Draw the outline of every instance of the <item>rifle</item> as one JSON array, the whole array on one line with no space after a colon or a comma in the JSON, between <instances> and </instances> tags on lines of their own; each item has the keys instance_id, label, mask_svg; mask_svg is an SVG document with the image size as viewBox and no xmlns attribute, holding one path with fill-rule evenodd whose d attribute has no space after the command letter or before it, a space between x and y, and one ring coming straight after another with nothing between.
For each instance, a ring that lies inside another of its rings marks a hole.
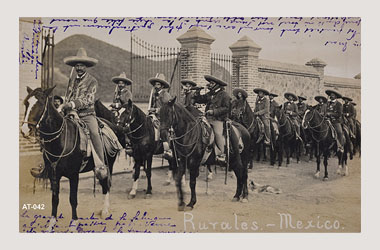
<instances>
[{"instance_id":1,"label":"rifle","mask_svg":"<svg viewBox=\"0 0 380 250\"><path fill-rule=\"evenodd\" d=\"M70 84L74 69L74 67L72 67L71 72L69 78L68 84L66 90L65 96L65 100L64 100L66 103L68 96L67 98L68 91Z\"/></svg>"}]
</instances>

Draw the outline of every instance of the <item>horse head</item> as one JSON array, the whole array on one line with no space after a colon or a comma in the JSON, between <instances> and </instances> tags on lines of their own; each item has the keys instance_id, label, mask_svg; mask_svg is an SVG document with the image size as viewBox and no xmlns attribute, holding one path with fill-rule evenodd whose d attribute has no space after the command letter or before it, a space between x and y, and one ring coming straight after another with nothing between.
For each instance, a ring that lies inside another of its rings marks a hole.
<instances>
[{"instance_id":1,"label":"horse head","mask_svg":"<svg viewBox=\"0 0 380 250\"><path fill-rule=\"evenodd\" d=\"M49 96L55 87L54 85L52 88L47 89L37 88L34 90L27 86L27 90L28 94L24 100L23 103L25 107L25 111L23 121L21 125L21 133L23 137L28 138L31 136L35 136L41 122L44 117L49 99Z\"/></svg>"},{"instance_id":2,"label":"horse head","mask_svg":"<svg viewBox=\"0 0 380 250\"><path fill-rule=\"evenodd\" d=\"M245 112L245 104L244 100L240 100L236 99L237 100L232 101L231 106L231 119L237 122L241 122L243 116Z\"/></svg>"},{"instance_id":3,"label":"horse head","mask_svg":"<svg viewBox=\"0 0 380 250\"><path fill-rule=\"evenodd\" d=\"M123 110L120 116L120 122L123 127L125 127L129 128L130 126L134 121L136 117L136 115L137 109L133 107L135 106L134 105L130 98L127 104L125 105L123 105L124 111Z\"/></svg>"},{"instance_id":4,"label":"horse head","mask_svg":"<svg viewBox=\"0 0 380 250\"><path fill-rule=\"evenodd\" d=\"M315 110L315 107L311 106L312 105L307 105L307 108L303 117L302 122L302 126L305 130L306 129L309 127L309 123L312 118L313 118Z\"/></svg>"},{"instance_id":5,"label":"horse head","mask_svg":"<svg viewBox=\"0 0 380 250\"><path fill-rule=\"evenodd\" d=\"M282 110L282 105L278 105L280 106L276 106L274 109L274 111L275 117L278 119L276 120L283 122L286 117L285 118L285 113L283 109Z\"/></svg>"},{"instance_id":6,"label":"horse head","mask_svg":"<svg viewBox=\"0 0 380 250\"><path fill-rule=\"evenodd\" d=\"M164 103L160 109L159 113L160 123L160 135L162 140L164 141L168 141L168 135L169 129L173 127L175 124L175 111L174 109L176 101L176 97L174 97L166 103Z\"/></svg>"}]
</instances>

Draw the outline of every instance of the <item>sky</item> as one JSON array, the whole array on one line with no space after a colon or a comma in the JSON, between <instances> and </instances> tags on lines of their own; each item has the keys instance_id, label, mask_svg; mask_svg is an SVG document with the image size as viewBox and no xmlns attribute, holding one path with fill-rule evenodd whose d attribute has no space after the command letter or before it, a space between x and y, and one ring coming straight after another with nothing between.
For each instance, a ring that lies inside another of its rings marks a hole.
<instances>
[{"instance_id":1,"label":"sky","mask_svg":"<svg viewBox=\"0 0 380 250\"><path fill-rule=\"evenodd\" d=\"M74 34L84 34L130 51L130 37L131 33L152 44L169 47L181 47L176 39L194 25L200 27L215 39L211 46L212 52L231 54L229 47L243 36L247 36L262 48L258 58L302 65L314 58L319 58L327 64L325 68L325 75L352 78L361 72L361 19L357 17L345 18L309 18L273 17L269 18L261 17L228 18L218 17L192 17L188 18L170 17L149 17L124 17L109 18L99 17L77 18L73 17L67 18L43 18L43 26L54 30L56 43Z\"/></svg>"}]
</instances>

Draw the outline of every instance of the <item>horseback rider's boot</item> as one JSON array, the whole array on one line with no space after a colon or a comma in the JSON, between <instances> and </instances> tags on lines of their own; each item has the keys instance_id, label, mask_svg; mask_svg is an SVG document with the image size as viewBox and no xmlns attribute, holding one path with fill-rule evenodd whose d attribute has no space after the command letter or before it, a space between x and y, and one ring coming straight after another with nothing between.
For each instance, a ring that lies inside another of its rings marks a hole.
<instances>
[{"instance_id":1,"label":"horseback rider's boot","mask_svg":"<svg viewBox=\"0 0 380 250\"><path fill-rule=\"evenodd\" d=\"M168 160L173 158L173 154L171 148L170 150L169 143L167 142L163 142L163 146L164 150L163 158Z\"/></svg>"},{"instance_id":2,"label":"horseback rider's boot","mask_svg":"<svg viewBox=\"0 0 380 250\"><path fill-rule=\"evenodd\" d=\"M216 161L222 164L225 164L226 162L226 153L225 155L224 151L220 150L218 146L217 147L216 142L214 147L215 153L215 157Z\"/></svg>"}]
</instances>

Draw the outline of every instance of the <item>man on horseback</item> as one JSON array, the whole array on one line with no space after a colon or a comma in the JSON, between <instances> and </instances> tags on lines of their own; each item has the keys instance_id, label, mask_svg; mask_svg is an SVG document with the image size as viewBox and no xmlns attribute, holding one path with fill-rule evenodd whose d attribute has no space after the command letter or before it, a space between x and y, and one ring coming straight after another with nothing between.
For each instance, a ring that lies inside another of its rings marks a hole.
<instances>
[{"instance_id":1,"label":"man on horseback","mask_svg":"<svg viewBox=\"0 0 380 250\"><path fill-rule=\"evenodd\" d=\"M94 107L95 96L97 89L98 83L96 79L86 71L88 67L91 67L97 64L98 60L93 58L88 57L84 48L80 48L78 51L76 56L71 56L64 59L64 63L75 68L77 75L74 79L69 79L69 83L66 95L66 101L62 106L62 111L67 111L74 110L82 121L86 124L89 131L93 147L92 153L95 166L95 173L99 179L103 179L107 177L108 173L108 168L105 164L103 143L99 131L98 123L96 119Z\"/></svg>"},{"instance_id":2,"label":"man on horseback","mask_svg":"<svg viewBox=\"0 0 380 250\"><path fill-rule=\"evenodd\" d=\"M269 97L270 107L270 120L273 127L274 132L276 136L276 138L279 134L279 129L277 121L275 119L275 109L280 106L279 105L274 99L276 97L278 97L278 95L274 93L269 93Z\"/></svg>"},{"instance_id":3,"label":"man on horseback","mask_svg":"<svg viewBox=\"0 0 380 250\"><path fill-rule=\"evenodd\" d=\"M327 117L331 122L337 134L337 143L338 151L343 152L344 150L344 141L345 143L342 127L342 117L343 107L342 105L337 99L342 97L339 93L333 90L325 90L326 94L330 97L330 100L327 105L326 115Z\"/></svg>"},{"instance_id":4,"label":"man on horseback","mask_svg":"<svg viewBox=\"0 0 380 250\"><path fill-rule=\"evenodd\" d=\"M326 115L327 107L327 98L323 96L315 96L314 98L318 103L315 107L316 110L324 117Z\"/></svg>"},{"instance_id":5,"label":"man on horseback","mask_svg":"<svg viewBox=\"0 0 380 250\"><path fill-rule=\"evenodd\" d=\"M230 110L230 102L231 98L227 93L224 88L228 84L223 81L213 76L205 75L205 79L209 82L207 85L209 92L203 95L196 92L194 99L196 103L202 103L206 104L205 110L207 119L213 128L215 135L216 145L215 150L215 154L217 161L222 162L226 162L225 147L225 139L223 135L223 131L224 123L228 117Z\"/></svg>"},{"instance_id":6,"label":"man on horseback","mask_svg":"<svg viewBox=\"0 0 380 250\"><path fill-rule=\"evenodd\" d=\"M164 103L168 103L171 98L171 96L168 91L170 85L164 78L163 74L159 74L155 77L149 79L150 84L153 86L149 103L148 111L149 115L152 119L155 129L155 141L160 141L160 136L159 131L160 123L158 114L160 109ZM163 142L164 149L166 157L171 157L171 153L168 142Z\"/></svg>"},{"instance_id":7,"label":"man on horseback","mask_svg":"<svg viewBox=\"0 0 380 250\"><path fill-rule=\"evenodd\" d=\"M271 140L270 119L269 120L270 114L270 103L268 99L265 95L269 95L269 93L266 89L257 88L253 90L255 91L254 92L259 95L257 97L255 106L254 115L258 116L259 119L263 122L264 126L264 132L265 136L264 143L266 145L270 145Z\"/></svg>"},{"instance_id":8,"label":"man on horseback","mask_svg":"<svg viewBox=\"0 0 380 250\"><path fill-rule=\"evenodd\" d=\"M63 103L63 98L61 96L55 95L53 98L53 103L55 108L58 109L60 105L64 104Z\"/></svg>"},{"instance_id":9,"label":"man on horseback","mask_svg":"<svg viewBox=\"0 0 380 250\"><path fill-rule=\"evenodd\" d=\"M302 120L307 109L307 104L303 101L307 100L307 98L302 96L298 96L298 100L299 102L297 103L299 118Z\"/></svg>"},{"instance_id":10,"label":"man on horseback","mask_svg":"<svg viewBox=\"0 0 380 250\"><path fill-rule=\"evenodd\" d=\"M355 120L354 115L355 111L354 109L354 105L352 105L352 99L348 97L342 97L342 98L345 102L343 105L343 112L344 120L348 126L350 131L350 138L351 136L354 140L356 138L355 134Z\"/></svg>"},{"instance_id":11,"label":"man on horseback","mask_svg":"<svg viewBox=\"0 0 380 250\"><path fill-rule=\"evenodd\" d=\"M233 110L234 105L237 104L244 108L243 109L239 114L235 114L236 115L237 115L239 122L241 122L247 129L250 125L249 122L246 120L244 120L244 116L242 115L245 111L248 104L249 105L246 99L248 96L247 92L244 90L240 88L236 88L233 90L233 94L236 99L232 101L232 108ZM233 113L231 113L231 119L234 114ZM232 110L231 110L231 112L235 112Z\"/></svg>"},{"instance_id":12,"label":"man on horseback","mask_svg":"<svg viewBox=\"0 0 380 250\"><path fill-rule=\"evenodd\" d=\"M284 104L283 108L285 112L291 120L294 126L296 133L296 140L300 140L300 127L298 119L299 118L298 115L299 115L297 103L293 102L297 100L297 96L295 94L291 93L285 93L284 96L288 101L284 103Z\"/></svg>"},{"instance_id":13,"label":"man on horseback","mask_svg":"<svg viewBox=\"0 0 380 250\"><path fill-rule=\"evenodd\" d=\"M195 91L194 89L199 89L200 91L200 88L197 88L197 84L194 81L186 79L185 80L181 80L182 86L183 95L184 95L183 101L182 103L188 111L196 117L201 116L201 112L196 108L194 99Z\"/></svg>"},{"instance_id":14,"label":"man on horseback","mask_svg":"<svg viewBox=\"0 0 380 250\"><path fill-rule=\"evenodd\" d=\"M128 104L128 100L132 100L132 96L133 97L131 92L128 88L128 86L132 85L132 80L128 79L126 76L125 72L123 72L118 76L116 76L112 77L111 81L115 84L117 84L115 90L113 101L114 102L110 105L115 116L116 117L117 125L123 127L124 125L120 123L120 116L121 114L119 112L124 106ZM126 152L131 155L132 146L131 148L130 142L127 136L125 137L126 143Z\"/></svg>"}]
</instances>

